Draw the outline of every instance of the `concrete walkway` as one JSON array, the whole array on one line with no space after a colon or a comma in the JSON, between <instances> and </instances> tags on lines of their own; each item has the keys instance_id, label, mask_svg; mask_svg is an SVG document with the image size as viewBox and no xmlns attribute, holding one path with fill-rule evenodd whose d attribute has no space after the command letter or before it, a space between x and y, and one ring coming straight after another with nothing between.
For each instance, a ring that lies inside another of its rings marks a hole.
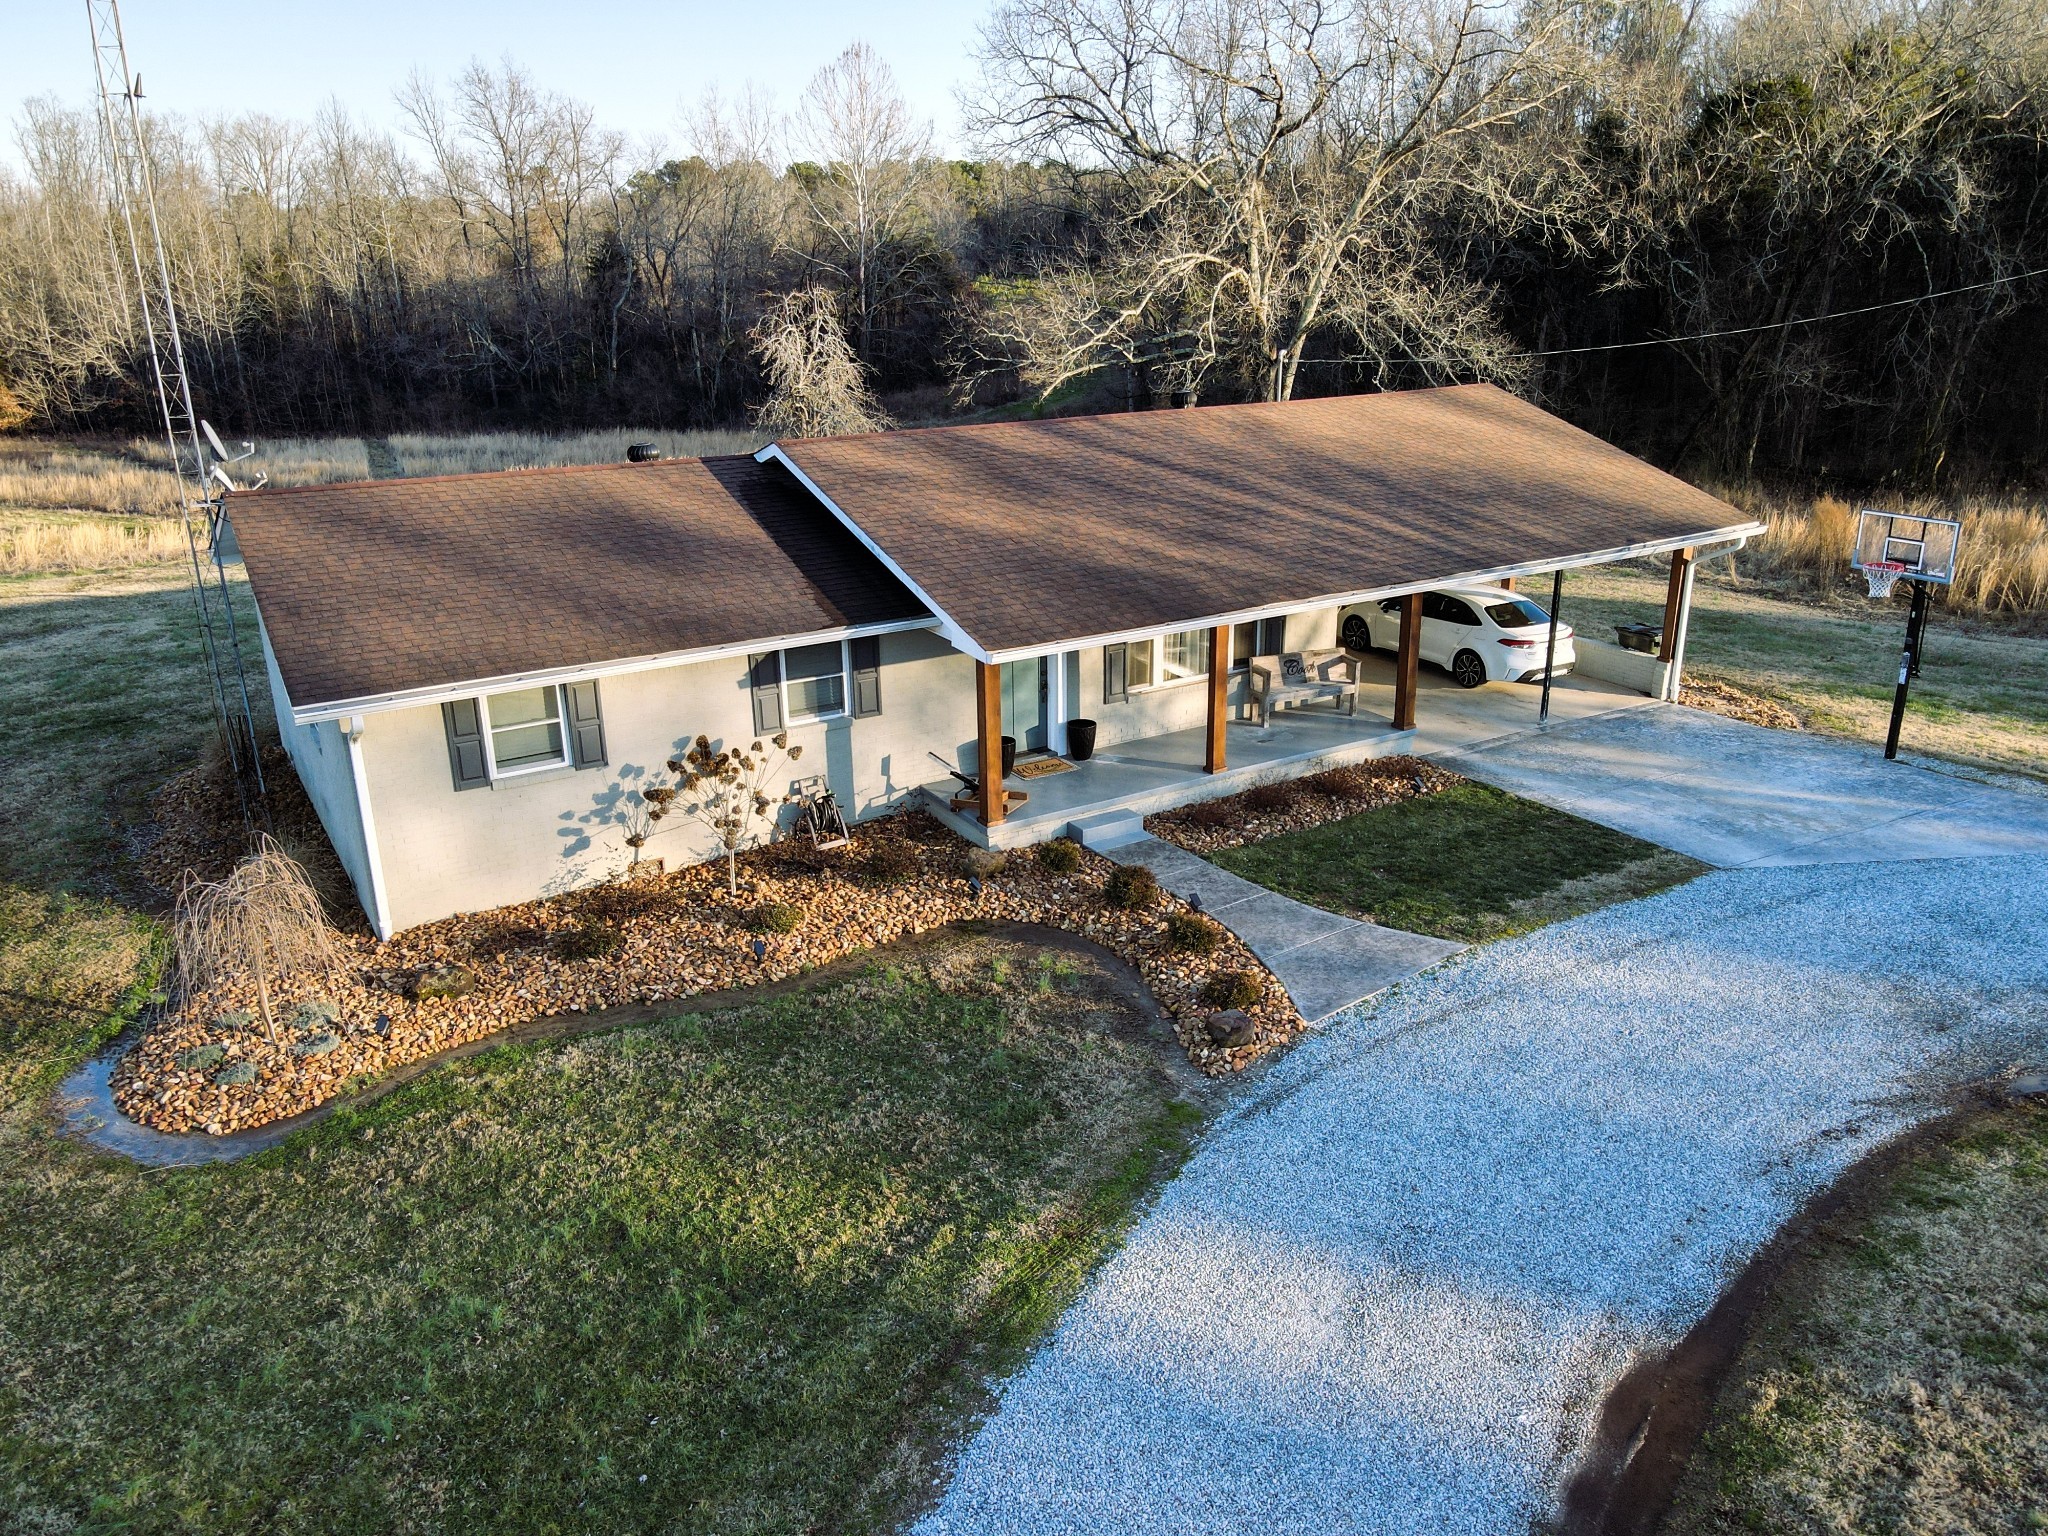
<instances>
[{"instance_id":1,"label":"concrete walkway","mask_svg":"<svg viewBox=\"0 0 2048 1536\"><path fill-rule=\"evenodd\" d=\"M1500 737L1494 741L1429 754L1435 761L1475 779L1726 868L2048 854L2048 797L2016 792L1901 762L1887 763L1874 746L1803 733L1769 729L1679 706L1654 705Z\"/></svg>"},{"instance_id":2,"label":"concrete walkway","mask_svg":"<svg viewBox=\"0 0 2048 1536\"><path fill-rule=\"evenodd\" d=\"M1199 897L1202 910L1235 932L1277 976L1307 1023L1316 1023L1463 949L1458 943L1371 924L1306 905L1233 874L1184 849L1147 835L1102 851L1120 864L1148 866L1166 889L1186 900Z\"/></svg>"},{"instance_id":3,"label":"concrete walkway","mask_svg":"<svg viewBox=\"0 0 2048 1536\"><path fill-rule=\"evenodd\" d=\"M1700 1317L1729 1277L1809 1195L1878 1143L1934 1111L1949 1085L2035 1062L2048 1050L2048 929L2037 923L2039 871L2022 858L1717 871L1672 891L1474 951L1325 1026L1250 1086L1063 1320L1052 1342L1008 1385L917 1536L1201 1536L1285 1532L1523 1536L1547 1514L1605 1392L1644 1351L1663 1350Z\"/></svg>"}]
</instances>

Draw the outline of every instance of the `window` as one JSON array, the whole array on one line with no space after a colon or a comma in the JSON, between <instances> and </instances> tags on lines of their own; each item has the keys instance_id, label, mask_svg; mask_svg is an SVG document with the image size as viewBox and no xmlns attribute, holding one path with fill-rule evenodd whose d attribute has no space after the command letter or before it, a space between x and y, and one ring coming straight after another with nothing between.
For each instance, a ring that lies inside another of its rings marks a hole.
<instances>
[{"instance_id":1,"label":"window","mask_svg":"<svg viewBox=\"0 0 2048 1536\"><path fill-rule=\"evenodd\" d=\"M567 763L567 757L559 688L549 686L488 695L485 700L492 773L496 777Z\"/></svg>"},{"instance_id":2,"label":"window","mask_svg":"<svg viewBox=\"0 0 2048 1536\"><path fill-rule=\"evenodd\" d=\"M1284 649L1285 618L1272 618L1264 620L1245 622L1233 626L1231 661L1233 671L1248 667L1252 658L1259 655L1274 655Z\"/></svg>"},{"instance_id":3,"label":"window","mask_svg":"<svg viewBox=\"0 0 2048 1536\"><path fill-rule=\"evenodd\" d=\"M842 643L834 641L789 649L782 653L786 707L785 718L792 723L820 720L845 713L846 700L846 672L845 653Z\"/></svg>"},{"instance_id":4,"label":"window","mask_svg":"<svg viewBox=\"0 0 2048 1536\"><path fill-rule=\"evenodd\" d=\"M1209 669L1211 632L1205 629L1171 633L1161 638L1160 645L1159 681L1167 682L1205 675Z\"/></svg>"},{"instance_id":5,"label":"window","mask_svg":"<svg viewBox=\"0 0 2048 1536\"><path fill-rule=\"evenodd\" d=\"M1151 640L1131 642L1127 649L1127 687L1134 690L1149 687L1154 681L1154 660L1155 642Z\"/></svg>"},{"instance_id":6,"label":"window","mask_svg":"<svg viewBox=\"0 0 2048 1536\"><path fill-rule=\"evenodd\" d=\"M1548 625L1550 616L1530 600L1520 598L1487 606L1486 616L1503 629Z\"/></svg>"},{"instance_id":7,"label":"window","mask_svg":"<svg viewBox=\"0 0 2048 1536\"><path fill-rule=\"evenodd\" d=\"M1433 592L1424 595L1422 610L1424 618L1466 626L1476 626L1479 621L1472 609L1459 599L1446 594Z\"/></svg>"},{"instance_id":8,"label":"window","mask_svg":"<svg viewBox=\"0 0 2048 1536\"><path fill-rule=\"evenodd\" d=\"M441 706L454 788L458 791L488 787L495 781L569 764L579 769L604 767L607 758L598 683L595 679L450 700Z\"/></svg>"}]
</instances>

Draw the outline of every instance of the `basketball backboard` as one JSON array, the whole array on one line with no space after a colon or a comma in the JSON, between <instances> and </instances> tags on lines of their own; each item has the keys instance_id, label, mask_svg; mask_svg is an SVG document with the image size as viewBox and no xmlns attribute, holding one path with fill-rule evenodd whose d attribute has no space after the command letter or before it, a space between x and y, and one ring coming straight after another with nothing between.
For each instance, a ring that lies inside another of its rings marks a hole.
<instances>
[{"instance_id":1,"label":"basketball backboard","mask_svg":"<svg viewBox=\"0 0 2048 1536\"><path fill-rule=\"evenodd\" d=\"M1900 576L1944 585L1953 579L1960 524L1955 520L1867 510L1860 511L1852 567L1860 571L1873 567L1899 566Z\"/></svg>"}]
</instances>

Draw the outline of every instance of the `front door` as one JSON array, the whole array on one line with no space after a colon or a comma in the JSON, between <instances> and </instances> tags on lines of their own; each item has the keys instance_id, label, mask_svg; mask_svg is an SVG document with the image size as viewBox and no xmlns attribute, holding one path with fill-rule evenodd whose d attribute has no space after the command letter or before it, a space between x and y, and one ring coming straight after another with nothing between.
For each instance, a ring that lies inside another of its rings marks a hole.
<instances>
[{"instance_id":1,"label":"front door","mask_svg":"<svg viewBox=\"0 0 2048 1536\"><path fill-rule=\"evenodd\" d=\"M1047 666L1045 657L1002 664L1002 734L1015 738L1020 751L1043 750L1047 743Z\"/></svg>"}]
</instances>

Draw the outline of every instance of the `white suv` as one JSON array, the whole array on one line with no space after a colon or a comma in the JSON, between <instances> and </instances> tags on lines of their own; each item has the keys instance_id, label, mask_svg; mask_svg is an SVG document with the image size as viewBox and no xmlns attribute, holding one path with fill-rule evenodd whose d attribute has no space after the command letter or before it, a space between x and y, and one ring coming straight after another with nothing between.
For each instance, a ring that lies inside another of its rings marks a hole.
<instances>
[{"instance_id":1,"label":"white suv","mask_svg":"<svg viewBox=\"0 0 2048 1536\"><path fill-rule=\"evenodd\" d=\"M1445 668L1460 686L1472 689L1488 681L1513 681L1542 677L1550 620L1548 612L1525 596L1501 587L1472 586L1422 593L1419 651L1421 659ZM1398 646L1400 597L1350 606L1339 615L1339 637L1346 649L1394 651ZM1575 661L1572 628L1558 624L1554 668L1558 677L1568 673Z\"/></svg>"}]
</instances>

